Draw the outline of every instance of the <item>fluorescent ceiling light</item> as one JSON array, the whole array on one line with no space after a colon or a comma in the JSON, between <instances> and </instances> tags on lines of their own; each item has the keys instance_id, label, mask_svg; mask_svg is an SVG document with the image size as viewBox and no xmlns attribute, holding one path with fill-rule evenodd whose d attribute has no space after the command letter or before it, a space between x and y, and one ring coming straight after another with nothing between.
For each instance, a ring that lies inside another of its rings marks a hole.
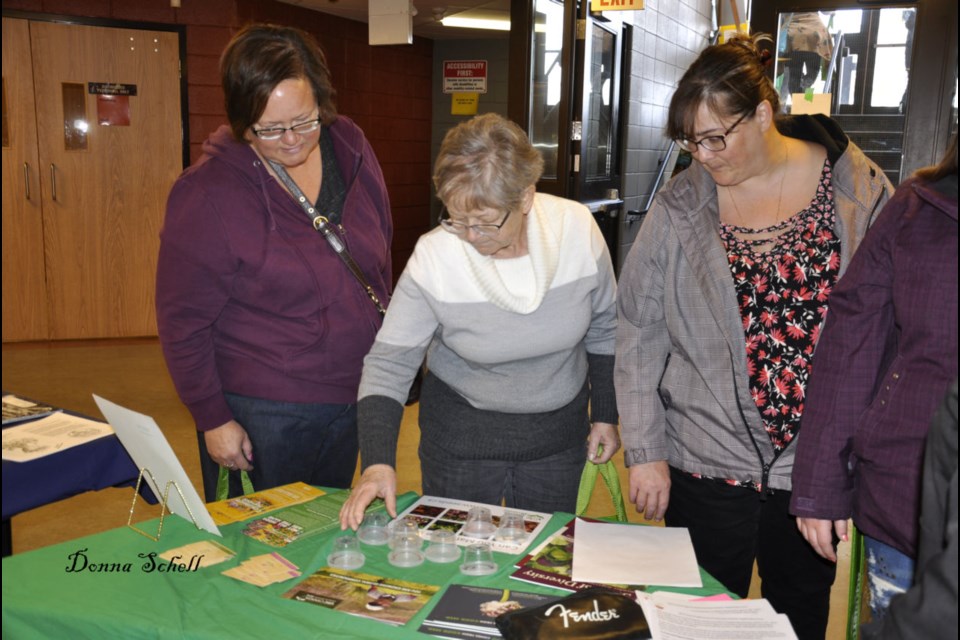
<instances>
[{"instance_id":1,"label":"fluorescent ceiling light","mask_svg":"<svg viewBox=\"0 0 960 640\"><path fill-rule=\"evenodd\" d=\"M442 18L441 22L446 27L452 27L493 30L509 31L511 24L509 19L481 18L475 18L455 16Z\"/></svg>"}]
</instances>

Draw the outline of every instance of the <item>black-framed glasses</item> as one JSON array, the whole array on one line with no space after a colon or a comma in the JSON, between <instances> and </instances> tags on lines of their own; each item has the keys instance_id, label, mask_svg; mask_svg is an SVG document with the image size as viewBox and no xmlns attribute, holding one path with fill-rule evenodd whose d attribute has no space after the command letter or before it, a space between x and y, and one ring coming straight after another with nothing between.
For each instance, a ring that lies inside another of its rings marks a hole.
<instances>
[{"instance_id":1,"label":"black-framed glasses","mask_svg":"<svg viewBox=\"0 0 960 640\"><path fill-rule=\"evenodd\" d=\"M713 152L719 152L726 149L726 139L746 117L753 112L746 112L732 125L721 135L717 135L705 136L699 140L685 139L678 139L677 142L681 148L691 153L695 153L698 147L702 147L707 150Z\"/></svg>"},{"instance_id":2,"label":"black-framed glasses","mask_svg":"<svg viewBox=\"0 0 960 640\"><path fill-rule=\"evenodd\" d=\"M279 140L288 130L298 135L303 135L311 133L317 130L321 124L321 120L318 116L317 118L288 127L270 127L258 129L251 127L251 131L260 139L270 141Z\"/></svg>"},{"instance_id":3,"label":"black-framed glasses","mask_svg":"<svg viewBox=\"0 0 960 640\"><path fill-rule=\"evenodd\" d=\"M447 231L456 235L465 235L470 229L481 236L492 236L498 234L500 230L509 218L511 211L507 211L499 224L489 223L485 223L469 225L452 219L446 207L443 207L440 214L439 221L440 225Z\"/></svg>"}]
</instances>

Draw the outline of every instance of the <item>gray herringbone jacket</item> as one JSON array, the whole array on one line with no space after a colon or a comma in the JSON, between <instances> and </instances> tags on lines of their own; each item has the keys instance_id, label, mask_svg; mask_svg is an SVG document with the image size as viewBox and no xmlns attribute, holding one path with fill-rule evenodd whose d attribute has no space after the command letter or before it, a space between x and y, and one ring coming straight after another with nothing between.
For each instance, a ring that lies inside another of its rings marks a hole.
<instances>
[{"instance_id":1,"label":"gray herringbone jacket","mask_svg":"<svg viewBox=\"0 0 960 640\"><path fill-rule=\"evenodd\" d=\"M750 395L745 339L733 280L719 232L719 215L715 182L697 162L673 180L658 195L623 266L618 293L619 321L617 335L616 389L627 465L663 460L684 471L717 477L751 480L773 489L790 489L794 451L789 445L777 458L759 412ZM821 116L794 116L777 123L782 134L823 144L832 163L837 232L841 240L841 275L874 218L893 190L880 169L857 148L831 119Z\"/></svg>"}]
</instances>

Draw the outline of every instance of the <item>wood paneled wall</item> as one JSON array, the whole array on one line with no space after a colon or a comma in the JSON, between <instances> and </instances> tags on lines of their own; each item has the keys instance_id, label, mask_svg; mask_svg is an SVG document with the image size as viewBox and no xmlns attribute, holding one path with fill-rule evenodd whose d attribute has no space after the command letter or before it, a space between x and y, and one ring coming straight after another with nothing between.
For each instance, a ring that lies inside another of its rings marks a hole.
<instances>
[{"instance_id":1,"label":"wood paneled wall","mask_svg":"<svg viewBox=\"0 0 960 640\"><path fill-rule=\"evenodd\" d=\"M327 55L337 93L338 111L354 119L365 132L380 160L391 199L395 229L393 248L394 278L399 276L419 236L429 228L430 176L431 96L433 41L415 37L413 45L372 47L367 44L367 25L269 0L182 0L180 8L171 8L169 0L2 0L2 9L116 20L186 25L190 158L197 160L203 140L225 120L218 66L220 52L236 29L249 22L262 21L298 26L316 35Z\"/></svg>"}]
</instances>

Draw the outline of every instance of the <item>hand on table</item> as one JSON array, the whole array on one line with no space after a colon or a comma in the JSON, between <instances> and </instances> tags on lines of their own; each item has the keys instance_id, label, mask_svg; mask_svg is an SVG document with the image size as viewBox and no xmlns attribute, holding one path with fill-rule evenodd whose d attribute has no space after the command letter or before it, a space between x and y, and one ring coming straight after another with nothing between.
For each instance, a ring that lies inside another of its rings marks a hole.
<instances>
[{"instance_id":1,"label":"hand on table","mask_svg":"<svg viewBox=\"0 0 960 640\"><path fill-rule=\"evenodd\" d=\"M629 500L635 504L638 513L643 513L645 519L658 521L662 520L669 502L669 493L671 484L668 463L664 461L657 461L649 463L636 464L628 468L629 476Z\"/></svg>"},{"instance_id":2,"label":"hand on table","mask_svg":"<svg viewBox=\"0 0 960 640\"><path fill-rule=\"evenodd\" d=\"M378 497L384 500L387 511L391 517L396 518L396 472L393 467L385 464L377 464L369 466L363 473L359 481L340 511L340 521L342 529L350 528L356 530L362 522L365 510L370 503Z\"/></svg>"},{"instance_id":3,"label":"hand on table","mask_svg":"<svg viewBox=\"0 0 960 640\"><path fill-rule=\"evenodd\" d=\"M824 519L797 517L797 523L798 529L817 554L826 559L835 563L837 558L834 542L834 532L839 540L846 541L848 537L848 525L846 519L832 521Z\"/></svg>"},{"instance_id":4,"label":"hand on table","mask_svg":"<svg viewBox=\"0 0 960 640\"><path fill-rule=\"evenodd\" d=\"M591 430L588 439L588 461L597 464L602 464L611 459L620 447L620 440L618 434L617 426L614 424L598 422L594 422L591 426ZM602 451L598 456L599 445L602 445Z\"/></svg>"},{"instance_id":5,"label":"hand on table","mask_svg":"<svg viewBox=\"0 0 960 640\"><path fill-rule=\"evenodd\" d=\"M232 470L238 470L249 471L253 469L253 447L247 433L240 424L233 420L203 433L207 450L211 459L218 464Z\"/></svg>"}]
</instances>

